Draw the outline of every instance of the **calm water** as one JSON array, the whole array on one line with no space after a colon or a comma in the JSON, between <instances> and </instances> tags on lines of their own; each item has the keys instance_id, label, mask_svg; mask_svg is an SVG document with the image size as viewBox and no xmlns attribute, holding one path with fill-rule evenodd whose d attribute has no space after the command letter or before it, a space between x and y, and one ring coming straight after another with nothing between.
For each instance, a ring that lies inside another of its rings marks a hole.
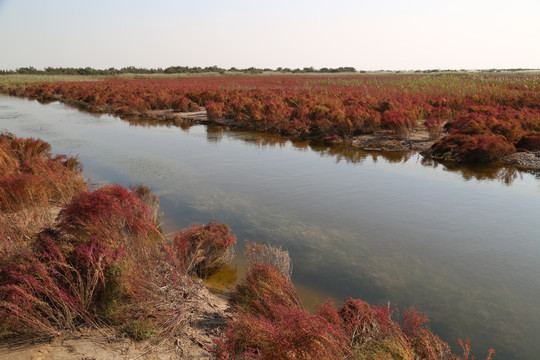
<instances>
[{"instance_id":1,"label":"calm water","mask_svg":"<svg viewBox=\"0 0 540 360\"><path fill-rule=\"evenodd\" d=\"M213 219L229 224L241 243L246 240L267 242L289 250L294 265L293 278L306 301L329 297L339 301L348 296L359 297L374 303L390 303L402 309L412 304L430 316L432 329L453 346L457 338L469 337L476 355L483 358L491 346L497 351L496 359L536 359L540 349L540 180L533 174L502 168L450 168L424 161L420 155L392 155L370 154L347 148L322 148L247 132L235 132L211 127L139 126L112 116L95 116L55 103L45 105L23 99L0 96L0 131L6 130L23 137L39 137L51 143L54 152L78 155L92 184L149 184L161 198L165 229L172 231L194 222L205 223Z\"/></svg>"}]
</instances>

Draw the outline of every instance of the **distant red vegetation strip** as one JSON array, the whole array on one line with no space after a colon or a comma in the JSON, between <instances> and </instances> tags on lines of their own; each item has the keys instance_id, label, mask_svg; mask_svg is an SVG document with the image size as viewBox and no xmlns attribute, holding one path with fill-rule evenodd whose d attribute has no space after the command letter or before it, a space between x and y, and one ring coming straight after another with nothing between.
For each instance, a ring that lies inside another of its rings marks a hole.
<instances>
[{"instance_id":1,"label":"distant red vegetation strip","mask_svg":"<svg viewBox=\"0 0 540 360\"><path fill-rule=\"evenodd\" d=\"M34 84L24 87L3 88L3 92L47 101L60 100L82 105L93 111L132 114L154 110L195 111L204 105L211 120L225 118L242 127L258 130L274 132L297 138L323 138L336 135L344 139L383 128L394 130L398 136L405 137L414 129L425 125L433 138L438 138L445 128L447 135L438 141L430 151L432 156L451 160L488 162L499 159L519 149L530 151L540 151L540 76L518 76L455 74L449 75L336 76L204 77L200 78L113 80L94 82L67 82Z\"/></svg>"}]
</instances>

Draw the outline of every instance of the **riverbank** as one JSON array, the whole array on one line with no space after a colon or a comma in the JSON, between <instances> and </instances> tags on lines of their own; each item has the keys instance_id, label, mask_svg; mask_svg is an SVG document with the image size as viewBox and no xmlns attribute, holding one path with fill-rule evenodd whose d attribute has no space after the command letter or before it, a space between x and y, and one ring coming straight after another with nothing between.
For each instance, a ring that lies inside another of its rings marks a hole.
<instances>
[{"instance_id":1,"label":"riverbank","mask_svg":"<svg viewBox=\"0 0 540 360\"><path fill-rule=\"evenodd\" d=\"M447 158L443 156L435 156L429 151L438 139L431 139L428 129L424 126L419 126L409 132L406 138L397 135L394 131L386 129L379 129L367 134L353 136L343 139L339 137L322 140L327 145L348 143L361 150L383 152L404 152L408 151L419 152L428 157L436 160L453 162L452 158ZM160 121L171 122L177 125L187 122L193 124L210 125L244 129L242 124L232 119L221 118L210 120L203 106L200 111L188 112L177 112L170 109L165 110L131 111L121 116L143 117ZM521 169L526 170L540 171L540 151L510 153L501 160L508 165L514 165ZM88 110L92 108L92 104L59 98L58 101L83 110ZM103 113L115 114L111 108L101 107L98 111Z\"/></svg>"},{"instance_id":2,"label":"riverbank","mask_svg":"<svg viewBox=\"0 0 540 360\"><path fill-rule=\"evenodd\" d=\"M465 163L518 163L521 168L539 169L537 162L524 156L510 156L518 152L540 153L540 130L537 119L539 109L538 76L507 77L500 75L471 74L413 75L388 76L333 76L212 77L171 79L108 79L96 81L2 84L2 92L46 102L57 101L93 112L128 116L133 115L174 122L190 121L194 123L225 126L276 134L292 139L321 141L325 143L346 142L365 150L388 151L421 151L424 156L437 160Z\"/></svg>"}]
</instances>

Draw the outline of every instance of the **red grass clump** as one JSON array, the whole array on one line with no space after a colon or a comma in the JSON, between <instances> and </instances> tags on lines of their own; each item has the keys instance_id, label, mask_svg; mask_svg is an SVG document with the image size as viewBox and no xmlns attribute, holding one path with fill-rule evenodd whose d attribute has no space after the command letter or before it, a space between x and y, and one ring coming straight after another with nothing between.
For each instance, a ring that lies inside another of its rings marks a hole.
<instances>
[{"instance_id":1,"label":"red grass clump","mask_svg":"<svg viewBox=\"0 0 540 360\"><path fill-rule=\"evenodd\" d=\"M415 120L411 119L409 114L405 110L401 109L392 109L384 112L382 116L382 125L387 127L394 131L399 138L408 138L413 129L416 127Z\"/></svg>"},{"instance_id":2,"label":"red grass clump","mask_svg":"<svg viewBox=\"0 0 540 360\"><path fill-rule=\"evenodd\" d=\"M106 186L91 192L83 192L60 211L57 227L60 231L69 236L69 241L76 244L83 243L92 239L104 243L113 250L124 247L129 251L137 251L156 242L160 238L160 234L156 227L154 220L148 208L138 197L135 191L131 191L119 185Z\"/></svg>"},{"instance_id":3,"label":"red grass clump","mask_svg":"<svg viewBox=\"0 0 540 360\"><path fill-rule=\"evenodd\" d=\"M298 359L344 359L348 353L347 345L339 328L325 320L323 317L309 314L307 310L296 307L289 307L271 304L272 316L268 318L255 314L241 312L237 314L235 319L227 327L225 336L226 340L216 340L216 346L211 352L219 359L237 359L242 358L273 360Z\"/></svg>"},{"instance_id":4,"label":"red grass clump","mask_svg":"<svg viewBox=\"0 0 540 360\"><path fill-rule=\"evenodd\" d=\"M110 267L121 258L118 252L113 254L101 244L92 241L79 245L72 249L68 249L58 240L59 234L52 230L47 230L39 234L36 244L36 250L23 253L0 267L0 313L11 331L47 335L57 334L64 330L74 330L78 325L91 323L95 320L98 308L102 304L103 296L112 290L106 288Z\"/></svg>"},{"instance_id":5,"label":"red grass clump","mask_svg":"<svg viewBox=\"0 0 540 360\"><path fill-rule=\"evenodd\" d=\"M81 164L74 158L63 156L51 156L49 144L41 140L32 138L26 139L17 137L8 133L0 133L0 258L12 256L25 250L34 235L47 225L51 224L56 215L57 208L69 201L77 194L87 188L81 173Z\"/></svg>"},{"instance_id":6,"label":"red grass clump","mask_svg":"<svg viewBox=\"0 0 540 360\"><path fill-rule=\"evenodd\" d=\"M217 103L213 101L208 101L210 102L205 103L205 108L207 113L208 119L213 121L217 120L221 120L223 117L223 103Z\"/></svg>"},{"instance_id":7,"label":"red grass clump","mask_svg":"<svg viewBox=\"0 0 540 360\"><path fill-rule=\"evenodd\" d=\"M524 149L530 151L540 151L540 131L530 131L520 139L516 146L518 148Z\"/></svg>"},{"instance_id":8,"label":"red grass clump","mask_svg":"<svg viewBox=\"0 0 540 360\"><path fill-rule=\"evenodd\" d=\"M85 188L84 180L80 174L81 166L75 158L63 156L50 156L50 144L38 139L22 139L10 134L0 134L0 193L0 211L7 212L15 212L32 207L48 207L52 205L59 205L69 201L72 197Z\"/></svg>"},{"instance_id":9,"label":"red grass clump","mask_svg":"<svg viewBox=\"0 0 540 360\"><path fill-rule=\"evenodd\" d=\"M248 312L259 314L266 316L270 315L270 309L267 307L271 304L283 306L300 307L301 303L297 296L296 291L290 279L280 272L277 268L266 263L262 264L253 264L247 274L245 279L236 287L236 291L231 294L230 304L238 306Z\"/></svg>"},{"instance_id":10,"label":"red grass clump","mask_svg":"<svg viewBox=\"0 0 540 360\"><path fill-rule=\"evenodd\" d=\"M160 235L148 210L135 193L118 185L104 187L93 192L83 192L62 209L55 227L42 231L37 237L29 250L0 266L0 311L9 324L12 331L51 334L106 318L124 303L135 297L144 272L137 267L147 268Z\"/></svg>"},{"instance_id":11,"label":"red grass clump","mask_svg":"<svg viewBox=\"0 0 540 360\"><path fill-rule=\"evenodd\" d=\"M514 145L508 142L502 135L486 134L469 135L458 133L454 133L447 136L435 143L432 148L433 153L448 159L469 162L488 162L498 160L516 151Z\"/></svg>"},{"instance_id":12,"label":"red grass clump","mask_svg":"<svg viewBox=\"0 0 540 360\"><path fill-rule=\"evenodd\" d=\"M231 260L234 255L234 250L233 246L236 242L236 236L230 234L230 230L229 225L212 222L202 226L196 223L192 224L189 228L176 232L173 239L172 246L169 250L171 257L180 269L184 272L188 273L192 272L202 277L206 277L212 274Z\"/></svg>"}]
</instances>

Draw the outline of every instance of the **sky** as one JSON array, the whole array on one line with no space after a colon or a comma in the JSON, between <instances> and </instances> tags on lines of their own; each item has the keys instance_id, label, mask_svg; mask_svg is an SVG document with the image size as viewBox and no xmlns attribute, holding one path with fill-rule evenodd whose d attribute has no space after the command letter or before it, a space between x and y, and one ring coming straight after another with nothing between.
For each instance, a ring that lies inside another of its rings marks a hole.
<instances>
[{"instance_id":1,"label":"sky","mask_svg":"<svg viewBox=\"0 0 540 360\"><path fill-rule=\"evenodd\" d=\"M201 0L195 1L149 0L0 0L0 70L31 66L41 69L48 67L91 67L100 69L131 66L149 68L176 66L199 66L278 68L329 67L352 66L359 70L488 69L495 68L540 68L540 0L401 0L333 0L329 1L311 0Z\"/></svg>"}]
</instances>

